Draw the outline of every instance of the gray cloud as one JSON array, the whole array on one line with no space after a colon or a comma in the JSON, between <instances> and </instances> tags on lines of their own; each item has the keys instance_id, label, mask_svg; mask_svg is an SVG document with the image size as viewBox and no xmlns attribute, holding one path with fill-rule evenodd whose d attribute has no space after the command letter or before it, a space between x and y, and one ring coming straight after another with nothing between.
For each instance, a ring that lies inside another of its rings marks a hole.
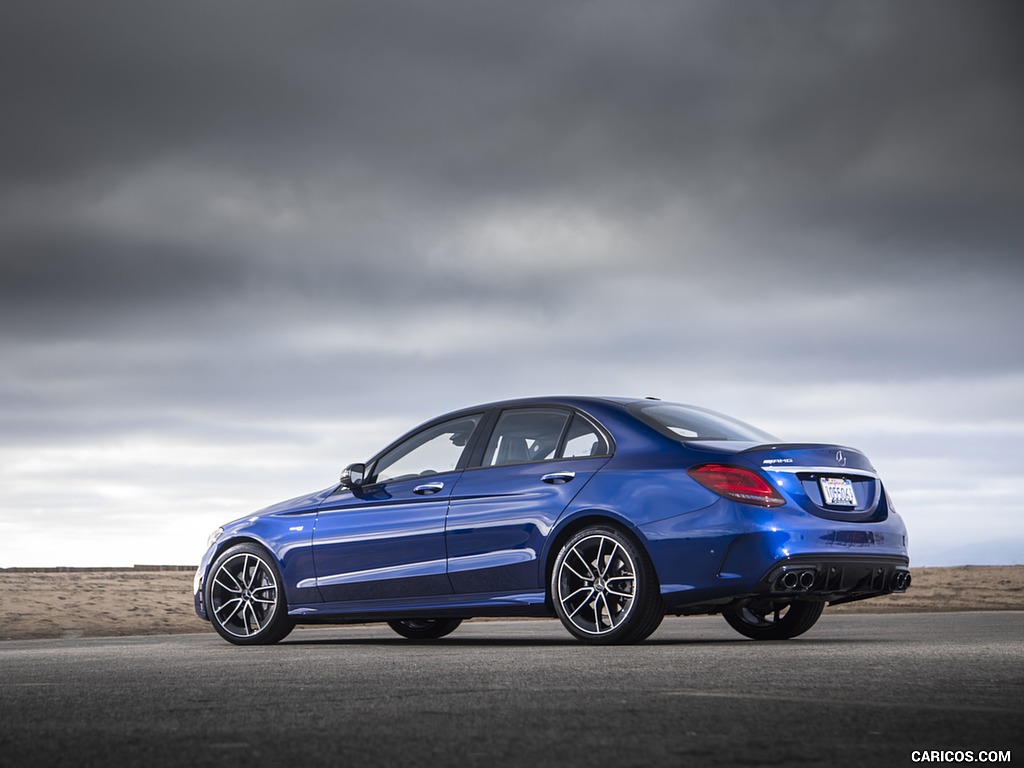
<instances>
[{"instance_id":1,"label":"gray cloud","mask_svg":"<svg viewBox=\"0 0 1024 768\"><path fill-rule=\"evenodd\" d=\"M801 432L876 446L923 517L942 462L900 463L908 450L933 455L935 428L955 417L960 442L981 457L1023 435L1020 296L1024 281L1024 117L1020 9L1010 3L974 2L841 3L430 3L7 3L0 30L0 352L1 519L17 552L17 509L39 507L52 473L72 474L83 488L48 505L122 525L140 504L191 508L198 528L294 489L438 411L473 401L556 390L659 395L717 406L784 434ZM999 497L989 507L1004 510L1019 487L1000 462L986 461ZM937 553L955 528L951 513L929 536ZM958 487L942 505L970 503L969 491ZM263 485L245 481L245 466L262 467ZM992 423L1007 425L997 443L988 438Z\"/></svg>"}]
</instances>

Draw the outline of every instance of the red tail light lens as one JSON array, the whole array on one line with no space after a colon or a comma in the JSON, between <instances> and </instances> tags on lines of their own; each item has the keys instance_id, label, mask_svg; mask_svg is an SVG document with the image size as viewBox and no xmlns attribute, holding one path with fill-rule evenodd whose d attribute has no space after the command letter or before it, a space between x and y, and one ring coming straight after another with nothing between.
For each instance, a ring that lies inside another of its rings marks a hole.
<instances>
[{"instance_id":1,"label":"red tail light lens","mask_svg":"<svg viewBox=\"0 0 1024 768\"><path fill-rule=\"evenodd\" d=\"M726 498L753 505L768 507L775 507L783 505L785 501L774 487L758 472L741 467L719 464L706 464L690 468L687 473L695 480L708 489Z\"/></svg>"}]
</instances>

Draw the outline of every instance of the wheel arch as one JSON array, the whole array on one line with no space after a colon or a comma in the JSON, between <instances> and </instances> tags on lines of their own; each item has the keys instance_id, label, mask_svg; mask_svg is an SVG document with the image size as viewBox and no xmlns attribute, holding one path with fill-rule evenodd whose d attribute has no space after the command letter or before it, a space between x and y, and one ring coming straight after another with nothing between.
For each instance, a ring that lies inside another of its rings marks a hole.
<instances>
[{"instance_id":1,"label":"wheel arch","mask_svg":"<svg viewBox=\"0 0 1024 768\"><path fill-rule=\"evenodd\" d=\"M207 583L211 570L216 562L225 552L233 547L243 544L251 544L260 547L274 559L280 572L281 570L281 560L274 548L261 538L248 534L243 535L231 534L231 535L218 540L204 559L202 575L200 601L205 612L205 596Z\"/></svg>"},{"instance_id":2,"label":"wheel arch","mask_svg":"<svg viewBox=\"0 0 1024 768\"><path fill-rule=\"evenodd\" d=\"M543 558L544 568L543 572L545 599L545 606L553 612L554 608L551 590L551 581L555 563L561 549L570 538L583 529L593 526L604 525L613 527L625 533L650 557L648 542L638 528L619 514L606 510L592 509L581 511L559 522L548 538Z\"/></svg>"},{"instance_id":3,"label":"wheel arch","mask_svg":"<svg viewBox=\"0 0 1024 768\"><path fill-rule=\"evenodd\" d=\"M245 535L232 535L217 541L209 563L207 567L207 574L215 561L225 552L231 548L243 544L252 544L258 546L263 549L280 564L280 559L272 547L264 540L250 534Z\"/></svg>"}]
</instances>

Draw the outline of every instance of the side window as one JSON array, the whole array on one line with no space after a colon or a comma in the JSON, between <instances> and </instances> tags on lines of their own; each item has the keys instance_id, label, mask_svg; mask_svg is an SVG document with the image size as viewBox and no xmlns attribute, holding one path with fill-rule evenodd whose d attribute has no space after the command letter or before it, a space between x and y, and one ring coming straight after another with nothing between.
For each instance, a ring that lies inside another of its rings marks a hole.
<instances>
[{"instance_id":1,"label":"side window","mask_svg":"<svg viewBox=\"0 0 1024 768\"><path fill-rule=\"evenodd\" d=\"M475 415L442 423L419 433L401 443L379 459L374 468L375 477L371 481L377 483L448 472L455 469L481 417Z\"/></svg>"},{"instance_id":2,"label":"side window","mask_svg":"<svg viewBox=\"0 0 1024 768\"><path fill-rule=\"evenodd\" d=\"M540 461L554 458L570 415L568 411L551 408L523 408L504 411L499 418L484 454L483 466L496 466Z\"/></svg>"},{"instance_id":3,"label":"side window","mask_svg":"<svg viewBox=\"0 0 1024 768\"><path fill-rule=\"evenodd\" d=\"M606 439L585 419L578 414L575 414L566 437L565 445L561 454L561 458L600 456L608 455L610 451Z\"/></svg>"}]
</instances>

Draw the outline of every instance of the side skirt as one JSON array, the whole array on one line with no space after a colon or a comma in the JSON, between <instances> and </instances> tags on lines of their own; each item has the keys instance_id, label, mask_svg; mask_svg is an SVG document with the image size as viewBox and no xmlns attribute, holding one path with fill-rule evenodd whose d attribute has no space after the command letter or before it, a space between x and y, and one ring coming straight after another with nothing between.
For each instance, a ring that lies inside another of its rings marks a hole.
<instances>
[{"instance_id":1,"label":"side skirt","mask_svg":"<svg viewBox=\"0 0 1024 768\"><path fill-rule=\"evenodd\" d=\"M384 600L369 600L323 603L296 604L289 607L288 615L301 623L330 623L335 620L342 622L363 621L380 621L399 618L469 617L526 617L531 616L548 617L555 616L545 603L546 596L543 590L515 594L493 593L432 596L428 598L400 598Z\"/></svg>"}]
</instances>

